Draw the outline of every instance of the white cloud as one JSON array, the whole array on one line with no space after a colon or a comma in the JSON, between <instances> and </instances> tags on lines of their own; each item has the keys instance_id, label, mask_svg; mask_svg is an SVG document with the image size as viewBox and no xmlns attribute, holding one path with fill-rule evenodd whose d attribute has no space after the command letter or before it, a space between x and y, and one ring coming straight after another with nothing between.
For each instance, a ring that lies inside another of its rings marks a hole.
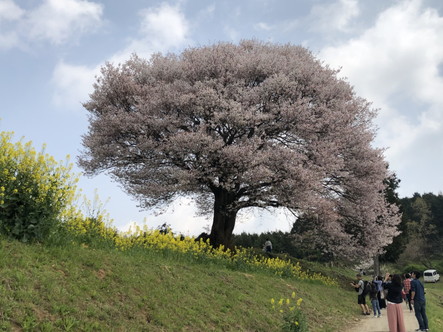
<instances>
[{"instance_id":1,"label":"white cloud","mask_svg":"<svg viewBox=\"0 0 443 332\"><path fill-rule=\"evenodd\" d=\"M320 57L335 68L342 66L342 75L346 76L355 87L358 94L373 102L375 107L380 108L380 113L377 122L380 128L377 140L377 145L389 147L385 154L394 169L399 169L405 172L417 166L417 150L418 144L435 150L422 158L429 158L442 152L434 143L443 140L443 115L441 111L443 104L443 79L438 67L443 63L443 19L434 8L425 8L420 0L408 0L399 2L383 11L378 17L374 25L359 36L340 45L324 48L320 53Z\"/></svg>"},{"instance_id":2,"label":"white cloud","mask_svg":"<svg viewBox=\"0 0 443 332\"><path fill-rule=\"evenodd\" d=\"M165 223L169 225L174 233L178 233L189 236L197 236L203 232L207 232L208 228L211 223L207 218L196 215L196 207L191 198L183 197L176 200L161 214L149 213L142 220L133 217L129 222L120 218L114 220L115 226L122 231L128 231L131 226L133 230L137 225L142 228L145 226L151 229L155 229ZM127 218L127 213L124 211L124 215L119 217ZM119 214L112 211L114 216Z\"/></svg>"},{"instance_id":3,"label":"white cloud","mask_svg":"<svg viewBox=\"0 0 443 332\"><path fill-rule=\"evenodd\" d=\"M11 0L0 0L0 49L9 49L18 46L20 43L20 39L17 33L14 29L16 22L21 19L25 12Z\"/></svg>"},{"instance_id":4,"label":"white cloud","mask_svg":"<svg viewBox=\"0 0 443 332\"><path fill-rule=\"evenodd\" d=\"M94 30L102 24L101 20L103 9L102 5L84 0L44 0L40 6L26 11L18 6L11 0L0 0L0 48L7 48L20 47L23 49L29 48L29 45L41 41L48 41L54 44L60 44L77 39L80 35Z\"/></svg>"},{"instance_id":5,"label":"white cloud","mask_svg":"<svg viewBox=\"0 0 443 332\"><path fill-rule=\"evenodd\" d=\"M96 29L101 23L101 18L103 10L102 5L84 0L45 0L43 4L34 10L28 13L27 23L30 35L33 38L48 40L55 44L60 44L65 42L70 38L88 31Z\"/></svg>"},{"instance_id":6,"label":"white cloud","mask_svg":"<svg viewBox=\"0 0 443 332\"><path fill-rule=\"evenodd\" d=\"M151 46L157 51L165 51L171 48L175 48L183 45L187 41L187 37L189 30L189 25L184 15L178 6L172 6L165 3L160 6L161 7L145 9L140 14L142 18L140 30L143 40L151 44Z\"/></svg>"},{"instance_id":7,"label":"white cloud","mask_svg":"<svg viewBox=\"0 0 443 332\"><path fill-rule=\"evenodd\" d=\"M351 20L359 16L360 12L357 0L337 0L339 1L326 5L324 4L313 6L308 19L311 21L311 30L324 32L339 31L347 31Z\"/></svg>"},{"instance_id":8,"label":"white cloud","mask_svg":"<svg viewBox=\"0 0 443 332\"><path fill-rule=\"evenodd\" d=\"M405 116L398 112L388 105L379 106L382 111L377 120L377 122L382 129L378 133L376 140L376 146L389 147L385 153L389 160L393 161L396 166L401 164L399 161L407 154L410 147L419 137L422 130L418 127Z\"/></svg>"},{"instance_id":9,"label":"white cloud","mask_svg":"<svg viewBox=\"0 0 443 332\"><path fill-rule=\"evenodd\" d=\"M130 39L127 46L110 57L109 61L112 63L122 63L129 59L130 55L135 53L144 58L149 58L155 52L165 52L180 48L191 41L188 37L189 31L189 24L184 15L178 6L171 6L168 4L163 4L158 7L145 9L140 12L141 20L139 30L139 38Z\"/></svg>"},{"instance_id":10,"label":"white cloud","mask_svg":"<svg viewBox=\"0 0 443 332\"><path fill-rule=\"evenodd\" d=\"M189 41L188 37L189 25L185 17L179 7L166 4L162 4L161 6L147 9L141 11L140 38L130 40L128 45L123 49L117 52L108 59L112 64L122 63L129 59L131 54L136 53L141 57L148 58L155 52L162 52L171 51L184 45ZM61 62L56 67L53 74L53 82L56 89L53 97L53 101L56 106L61 107L76 108L83 102L87 101L89 92L92 92L92 85L95 80L94 76L98 74L102 64L90 67L73 65Z\"/></svg>"},{"instance_id":11,"label":"white cloud","mask_svg":"<svg viewBox=\"0 0 443 332\"><path fill-rule=\"evenodd\" d=\"M231 41L236 42L240 40L241 39L241 35L239 31L236 29L230 26L228 26L226 25L223 29L224 32L228 37Z\"/></svg>"},{"instance_id":12,"label":"white cloud","mask_svg":"<svg viewBox=\"0 0 443 332\"><path fill-rule=\"evenodd\" d=\"M1 34L0 35L0 50L1 48L5 49L9 49L18 46L20 43L19 39L16 33L12 32L5 32Z\"/></svg>"},{"instance_id":13,"label":"white cloud","mask_svg":"<svg viewBox=\"0 0 443 332\"><path fill-rule=\"evenodd\" d=\"M142 220L133 218L129 221L118 218L113 221L115 225L119 230L124 232L129 230L129 228L135 229L136 225L142 228L145 226L151 229L156 229L164 223L169 225L174 233L178 233L189 236L197 236L203 232L209 233L212 222L212 214L206 217L198 216L196 214L197 209L192 199L188 197L184 197L178 199L169 207L165 213L157 215L152 213L148 215ZM243 232L248 233L256 233L271 232L280 230L290 232L294 221L294 216L283 209L266 210L255 208L252 209L240 210L237 216L234 233L239 234ZM112 211L113 216L118 215L118 211Z\"/></svg>"},{"instance_id":14,"label":"white cloud","mask_svg":"<svg viewBox=\"0 0 443 332\"><path fill-rule=\"evenodd\" d=\"M336 67L343 65L342 73L346 75L356 87L368 97L383 102L396 93L405 92L409 95L414 95L424 101L436 101L441 102L441 93L442 81L438 74L438 66L443 60L443 20L434 9L422 9L418 0L402 2L398 5L388 9L380 15L375 25L360 36L341 45L323 49L319 55L328 63Z\"/></svg>"},{"instance_id":15,"label":"white cloud","mask_svg":"<svg viewBox=\"0 0 443 332\"><path fill-rule=\"evenodd\" d=\"M287 33L293 31L301 31L306 30L310 32L314 32L319 33L321 37L336 37L336 32L352 32L351 24L355 18L360 17L360 10L358 0L336 0L332 2L330 1L317 2L320 3L312 7L308 16L302 18L296 16L294 19L283 21L270 25L265 22L260 22L254 25L254 29L258 31L281 31ZM298 43L304 44L303 41Z\"/></svg>"},{"instance_id":16,"label":"white cloud","mask_svg":"<svg viewBox=\"0 0 443 332\"><path fill-rule=\"evenodd\" d=\"M252 208L250 209L240 210L237 216L236 224L234 232L235 234L239 234L243 232L248 233L255 233L259 234L265 232L281 231L288 232L291 230L295 219L293 215L286 210L281 208L279 209L266 209Z\"/></svg>"},{"instance_id":17,"label":"white cloud","mask_svg":"<svg viewBox=\"0 0 443 332\"><path fill-rule=\"evenodd\" d=\"M52 98L53 104L57 107L67 109L73 109L80 108L82 103L87 101L89 95L92 91L92 87L95 80L95 75L99 74L99 67L92 67L73 65L68 64L62 61L60 61L55 68L52 77L52 82L55 87L55 91Z\"/></svg>"},{"instance_id":18,"label":"white cloud","mask_svg":"<svg viewBox=\"0 0 443 332\"><path fill-rule=\"evenodd\" d=\"M205 19L210 19L214 17L214 14L216 10L216 6L215 4L211 4L199 11L198 15L198 19L200 20Z\"/></svg>"},{"instance_id":19,"label":"white cloud","mask_svg":"<svg viewBox=\"0 0 443 332\"><path fill-rule=\"evenodd\" d=\"M11 0L0 0L0 22L3 21L14 21L19 19L23 16L24 12L24 11Z\"/></svg>"},{"instance_id":20,"label":"white cloud","mask_svg":"<svg viewBox=\"0 0 443 332\"><path fill-rule=\"evenodd\" d=\"M260 30L269 31L273 29L274 28L270 25L264 22L260 22L256 24L255 23L254 27L256 30Z\"/></svg>"}]
</instances>

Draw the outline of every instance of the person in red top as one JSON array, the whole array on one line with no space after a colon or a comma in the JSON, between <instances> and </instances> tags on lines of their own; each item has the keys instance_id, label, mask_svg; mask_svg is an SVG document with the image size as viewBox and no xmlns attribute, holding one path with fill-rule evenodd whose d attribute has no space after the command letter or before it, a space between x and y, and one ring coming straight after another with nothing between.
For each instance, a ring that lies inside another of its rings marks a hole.
<instances>
[{"instance_id":1,"label":"person in red top","mask_svg":"<svg viewBox=\"0 0 443 332\"><path fill-rule=\"evenodd\" d=\"M411 296L410 292L411 288L411 276L408 272L405 276L405 279L403 283L404 291L406 295L406 303L409 307L410 311L412 312Z\"/></svg>"}]
</instances>

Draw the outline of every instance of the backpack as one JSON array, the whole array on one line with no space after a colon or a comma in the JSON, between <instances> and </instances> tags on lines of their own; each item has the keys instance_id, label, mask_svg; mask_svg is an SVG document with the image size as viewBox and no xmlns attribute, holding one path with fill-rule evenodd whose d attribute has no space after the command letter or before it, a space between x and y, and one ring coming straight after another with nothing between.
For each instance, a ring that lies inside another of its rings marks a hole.
<instances>
[{"instance_id":1,"label":"backpack","mask_svg":"<svg viewBox=\"0 0 443 332\"><path fill-rule=\"evenodd\" d=\"M377 294L378 293L378 289L376 284L373 282L371 282L370 285L370 295L372 296Z\"/></svg>"},{"instance_id":2,"label":"backpack","mask_svg":"<svg viewBox=\"0 0 443 332\"><path fill-rule=\"evenodd\" d=\"M362 295L365 296L371 291L371 283L369 283L369 282L365 280L364 282Z\"/></svg>"}]
</instances>

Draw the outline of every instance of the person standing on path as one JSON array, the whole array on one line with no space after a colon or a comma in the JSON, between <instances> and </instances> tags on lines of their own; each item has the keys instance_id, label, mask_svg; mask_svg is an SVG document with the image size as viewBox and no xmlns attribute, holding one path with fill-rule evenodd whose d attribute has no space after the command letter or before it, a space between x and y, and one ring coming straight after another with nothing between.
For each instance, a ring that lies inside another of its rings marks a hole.
<instances>
[{"instance_id":1,"label":"person standing on path","mask_svg":"<svg viewBox=\"0 0 443 332\"><path fill-rule=\"evenodd\" d=\"M373 283L375 283L377 288L377 297L379 304L380 309L383 309L385 306L382 305L381 296L381 294L383 290L382 283L383 283L382 278L381 276L374 276ZM384 303L384 300L383 301Z\"/></svg>"},{"instance_id":2,"label":"person standing on path","mask_svg":"<svg viewBox=\"0 0 443 332\"><path fill-rule=\"evenodd\" d=\"M379 303L378 296L377 298L378 292L378 286L375 282L375 280L374 279L371 283L370 290L369 294L373 310L374 317L381 317L381 313ZM377 314L378 312L378 316Z\"/></svg>"},{"instance_id":3,"label":"person standing on path","mask_svg":"<svg viewBox=\"0 0 443 332\"><path fill-rule=\"evenodd\" d=\"M364 315L370 315L369 309L366 303L366 294L363 293L364 289L364 281L362 280L362 276L359 272L356 276L358 280L357 284L352 282L351 285L356 289L358 289L358 303L362 311L363 316Z\"/></svg>"},{"instance_id":4,"label":"person standing on path","mask_svg":"<svg viewBox=\"0 0 443 332\"><path fill-rule=\"evenodd\" d=\"M377 276L377 283L379 287L378 300L379 298L379 305L381 309L385 309L386 307L385 292L383 286L383 277L381 276Z\"/></svg>"},{"instance_id":5,"label":"person standing on path","mask_svg":"<svg viewBox=\"0 0 443 332\"><path fill-rule=\"evenodd\" d=\"M411 282L411 302L414 307L415 315L419 324L419 329L415 331L428 331L428 319L426 313L426 306L425 293L423 284L419 280L421 273L419 272L412 272L412 276L413 280Z\"/></svg>"},{"instance_id":6,"label":"person standing on path","mask_svg":"<svg viewBox=\"0 0 443 332\"><path fill-rule=\"evenodd\" d=\"M412 282L411 276L408 272L405 276L405 279L403 283L404 291L406 295L406 301L410 311L412 311L411 296L411 280Z\"/></svg>"},{"instance_id":7,"label":"person standing on path","mask_svg":"<svg viewBox=\"0 0 443 332\"><path fill-rule=\"evenodd\" d=\"M384 280L383 286L387 291L386 301L387 307L387 313L389 329L390 332L406 332L404 321L403 311L402 304L403 301L402 296L402 283L400 275L396 274L392 275L392 281L388 283L390 275L391 274L387 273Z\"/></svg>"}]
</instances>

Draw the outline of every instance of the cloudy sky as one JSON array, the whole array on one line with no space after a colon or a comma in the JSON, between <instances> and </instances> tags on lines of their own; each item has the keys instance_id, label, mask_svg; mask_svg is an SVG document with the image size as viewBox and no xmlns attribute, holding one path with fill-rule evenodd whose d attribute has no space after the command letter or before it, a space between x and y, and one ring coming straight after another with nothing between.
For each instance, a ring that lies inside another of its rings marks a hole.
<instances>
[{"instance_id":1,"label":"cloudy sky","mask_svg":"<svg viewBox=\"0 0 443 332\"><path fill-rule=\"evenodd\" d=\"M379 113L376 123L379 129L375 145L386 148L385 157L401 182L399 193L401 197L428 192L439 193L443 188L443 0L235 0L179 0L175 1L137 0L0 0L0 131L15 131L15 140L33 141L36 150L46 143L46 152L63 161L68 154L74 162L81 149L81 136L88 131L87 113L82 106L91 91L94 79L105 62L122 63L133 53L148 59L153 52L179 52L187 47L252 38L270 42L298 44L307 47L319 58L332 67L341 69L340 76L345 77L355 88L357 94L371 101ZM171 224L173 229L188 234L200 234L211 221L194 216L192 201L184 199L160 216L150 211L139 211L137 204L104 174L93 178L82 177L79 186L85 195L92 199L96 190L117 227L124 230L133 221L146 223L151 229L164 222ZM241 215L235 231L259 232L279 229L287 232L291 226L282 212L260 214L254 210Z\"/></svg>"}]
</instances>

